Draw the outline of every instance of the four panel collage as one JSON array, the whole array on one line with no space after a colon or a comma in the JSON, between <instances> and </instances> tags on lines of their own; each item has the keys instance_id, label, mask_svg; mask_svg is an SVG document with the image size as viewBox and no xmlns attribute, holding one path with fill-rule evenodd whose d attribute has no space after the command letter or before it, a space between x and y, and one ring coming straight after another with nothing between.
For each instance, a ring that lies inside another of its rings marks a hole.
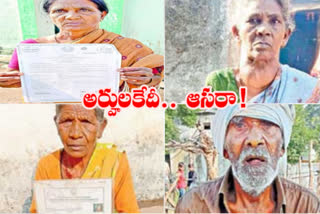
<instances>
[{"instance_id":1,"label":"four panel collage","mask_svg":"<svg viewBox=\"0 0 320 214\"><path fill-rule=\"evenodd\" d=\"M320 0L24 0L0 0L0 113L0 213L60 213L95 214L118 213L320 213Z\"/></svg>"}]
</instances>

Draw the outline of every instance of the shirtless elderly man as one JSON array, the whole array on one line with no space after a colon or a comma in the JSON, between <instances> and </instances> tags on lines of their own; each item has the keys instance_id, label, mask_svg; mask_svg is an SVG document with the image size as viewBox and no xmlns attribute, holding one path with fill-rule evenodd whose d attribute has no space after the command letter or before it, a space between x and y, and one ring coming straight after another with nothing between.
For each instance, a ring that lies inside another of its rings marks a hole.
<instances>
[{"instance_id":1,"label":"shirtless elderly man","mask_svg":"<svg viewBox=\"0 0 320 214\"><path fill-rule=\"evenodd\" d=\"M224 157L230 161L231 166L225 175L213 181L204 184L190 190L179 202L176 208L176 212L181 213L220 213L224 212L235 213L320 213L320 203L319 198L307 189L286 179L279 177L278 173L279 165L279 160L284 154L289 142L295 115L294 106L278 104L249 104L246 109L240 109L239 106L234 106L221 110L217 111L213 121L213 138L217 149Z\"/></svg>"}]
</instances>

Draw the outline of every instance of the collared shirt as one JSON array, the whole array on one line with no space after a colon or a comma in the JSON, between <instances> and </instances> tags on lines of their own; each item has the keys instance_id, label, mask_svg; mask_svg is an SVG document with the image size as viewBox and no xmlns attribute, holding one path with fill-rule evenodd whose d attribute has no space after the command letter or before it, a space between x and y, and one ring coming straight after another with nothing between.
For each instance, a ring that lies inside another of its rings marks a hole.
<instances>
[{"instance_id":1,"label":"collared shirt","mask_svg":"<svg viewBox=\"0 0 320 214\"><path fill-rule=\"evenodd\" d=\"M226 175L215 180L201 185L192 189L188 192L185 195L178 203L176 209L176 213L228 213L229 211L227 204L227 201L235 201L235 191L232 171L230 168L226 174ZM272 183L274 190L276 203L274 213L320 213L320 201L318 197L306 188L292 182L284 178L276 177L275 181Z\"/></svg>"}]
</instances>

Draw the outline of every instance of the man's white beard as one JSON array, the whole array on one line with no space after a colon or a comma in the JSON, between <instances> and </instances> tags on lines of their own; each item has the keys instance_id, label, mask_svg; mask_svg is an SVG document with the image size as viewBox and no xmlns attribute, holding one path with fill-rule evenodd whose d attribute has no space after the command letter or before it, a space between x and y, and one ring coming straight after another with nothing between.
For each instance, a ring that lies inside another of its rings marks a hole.
<instances>
[{"instance_id":1,"label":"man's white beard","mask_svg":"<svg viewBox=\"0 0 320 214\"><path fill-rule=\"evenodd\" d=\"M237 180L241 186L242 190L254 197L259 196L274 180L278 174L279 164L279 158L275 157L271 157L267 150L263 148L253 149L249 148L242 151L238 160L232 163L232 171L234 176ZM265 158L265 163L261 166L253 167L245 164L245 158L250 155L261 156ZM272 164L275 164L275 170L272 166Z\"/></svg>"}]
</instances>

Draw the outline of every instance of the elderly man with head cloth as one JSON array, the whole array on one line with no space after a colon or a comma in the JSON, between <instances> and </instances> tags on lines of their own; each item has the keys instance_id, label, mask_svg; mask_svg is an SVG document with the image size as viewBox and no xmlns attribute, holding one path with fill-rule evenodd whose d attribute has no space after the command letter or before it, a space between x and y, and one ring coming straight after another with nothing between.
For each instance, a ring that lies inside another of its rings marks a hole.
<instances>
[{"instance_id":1,"label":"elderly man with head cloth","mask_svg":"<svg viewBox=\"0 0 320 214\"><path fill-rule=\"evenodd\" d=\"M279 164L279 160L284 154L289 142L295 115L294 106L278 104L249 104L246 109L241 109L237 106L229 107L223 110L218 110L213 121L213 138L218 152L231 162L231 166L224 176L199 186L190 190L179 202L176 208L176 212L181 213L223 213L227 212L232 213L320 213L320 203L319 198L307 189L286 179L282 178L278 175Z\"/></svg>"}]
</instances>

